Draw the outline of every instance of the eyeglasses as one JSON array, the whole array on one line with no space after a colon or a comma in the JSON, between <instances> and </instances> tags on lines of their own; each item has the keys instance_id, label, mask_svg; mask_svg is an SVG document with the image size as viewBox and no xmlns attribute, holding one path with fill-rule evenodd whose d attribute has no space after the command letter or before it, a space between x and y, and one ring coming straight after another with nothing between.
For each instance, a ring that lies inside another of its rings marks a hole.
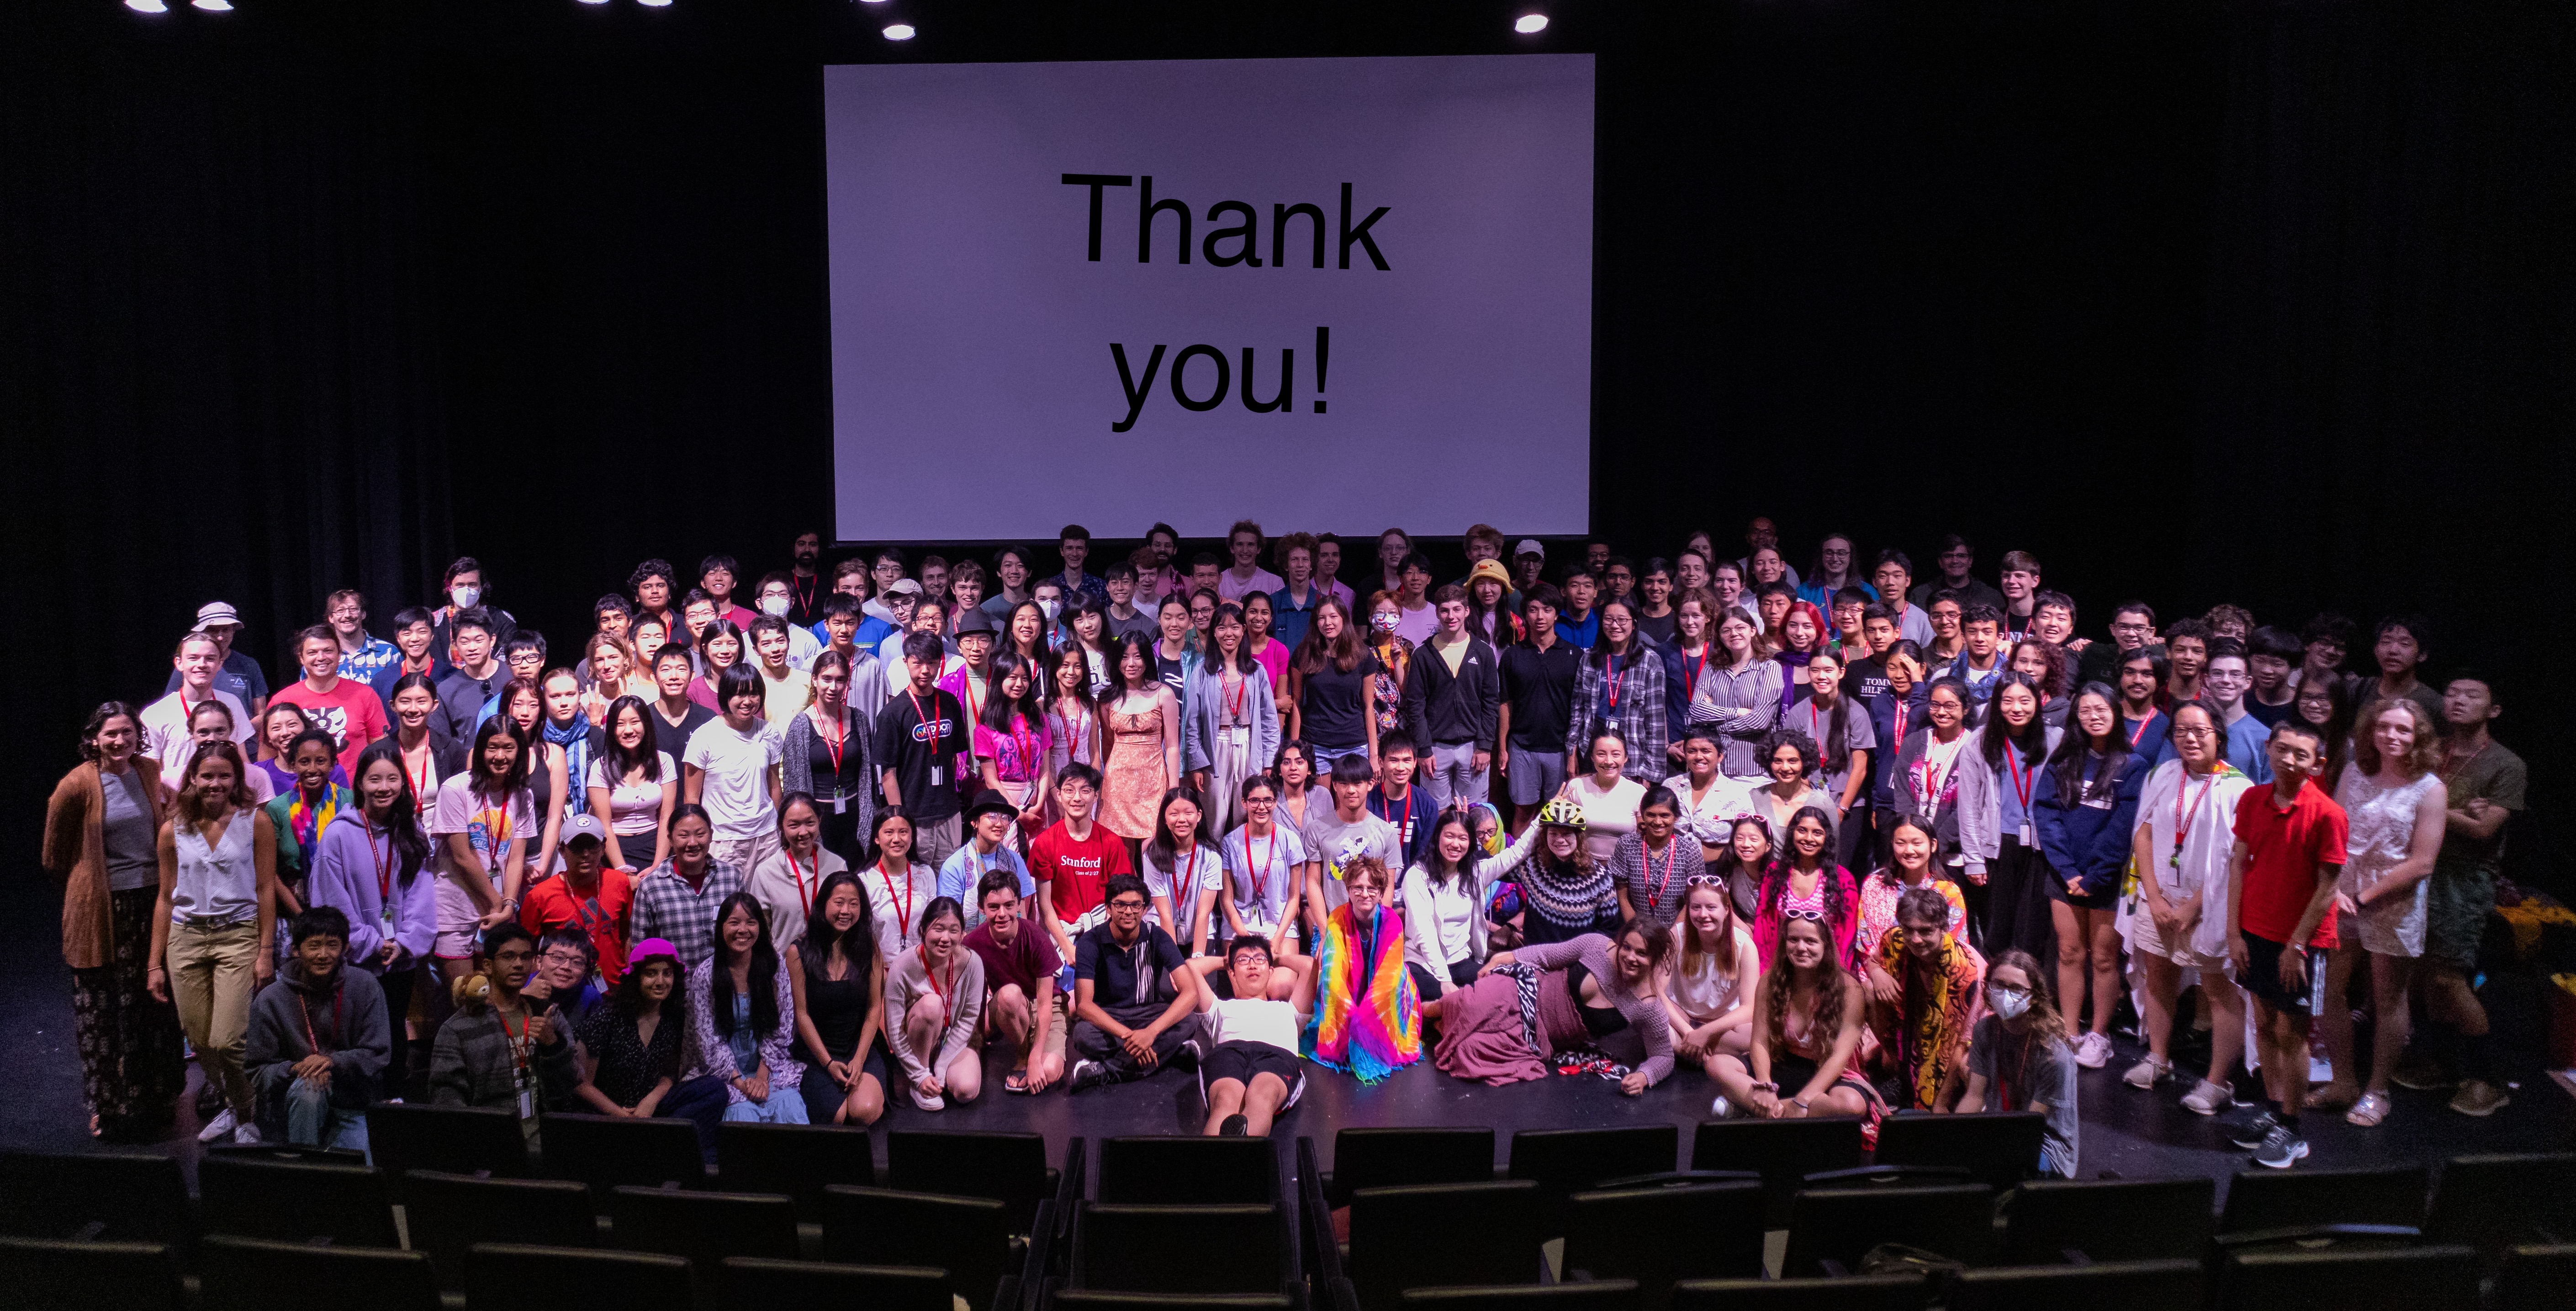
<instances>
[{"instance_id":1,"label":"eyeglasses","mask_svg":"<svg viewBox=\"0 0 2576 1311\"><path fill-rule=\"evenodd\" d=\"M1109 903L1108 908L1113 911L1140 912L1145 909L1145 903L1138 901L1117 901Z\"/></svg>"},{"instance_id":2,"label":"eyeglasses","mask_svg":"<svg viewBox=\"0 0 2576 1311\"><path fill-rule=\"evenodd\" d=\"M1823 911L1810 909L1783 909L1782 914L1783 921L1802 920L1821 925L1827 923Z\"/></svg>"},{"instance_id":3,"label":"eyeglasses","mask_svg":"<svg viewBox=\"0 0 2576 1311\"><path fill-rule=\"evenodd\" d=\"M2216 731L2206 727L2178 727L2173 730L2173 735L2178 738L2190 738L2194 739L2216 737Z\"/></svg>"}]
</instances>

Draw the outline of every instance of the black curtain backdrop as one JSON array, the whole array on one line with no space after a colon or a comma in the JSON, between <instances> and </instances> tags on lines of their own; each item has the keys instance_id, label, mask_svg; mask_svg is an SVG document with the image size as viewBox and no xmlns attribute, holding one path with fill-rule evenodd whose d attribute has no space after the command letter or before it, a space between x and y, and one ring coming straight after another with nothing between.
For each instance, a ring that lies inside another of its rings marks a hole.
<instances>
[{"instance_id":1,"label":"black curtain backdrop","mask_svg":"<svg viewBox=\"0 0 2576 1311\"><path fill-rule=\"evenodd\" d=\"M1600 57L1593 525L1634 555L1666 553L1694 526L1733 541L1753 512L1778 518L1797 564L1831 528L1928 557L1940 532L2036 552L2097 637L2111 601L2142 594L2170 613L2230 600L2292 625L2317 608L2431 613L2439 660L2495 667L2511 706L2503 733L2546 780L2563 776L2572 717L2549 696L2565 610L2540 598L2571 566L2559 512L2576 401L2574 21L2541 5L1986 0L1725 0L1684 8L1564 2L1535 46L1509 34L1510 6L1311 5L1291 14L1161 2L1100 9L901 1L924 37L900 49L875 38L876 9L818 0L758 8L685 0L665 11L496 0L238 0L238 14L142 20L106 0L5 0L14 36L0 52L0 392L9 557L30 612L8 654L15 721L30 730L0 778L0 825L32 856L34 810L96 701L157 695L172 641L209 597L244 608L249 649L283 680L285 637L338 585L366 590L379 628L461 552L486 563L494 600L568 647L637 559L733 551L751 573L777 566L794 531L829 525L829 404L818 64L860 61L1595 51ZM1045 494L1038 481L944 450L885 476L888 494ZM1151 461L1102 434L1096 458Z\"/></svg>"}]
</instances>

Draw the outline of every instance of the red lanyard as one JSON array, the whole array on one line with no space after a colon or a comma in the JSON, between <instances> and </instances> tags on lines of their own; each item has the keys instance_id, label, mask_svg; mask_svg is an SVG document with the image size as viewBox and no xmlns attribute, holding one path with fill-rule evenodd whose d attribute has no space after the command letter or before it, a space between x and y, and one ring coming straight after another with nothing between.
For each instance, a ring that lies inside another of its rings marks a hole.
<instances>
[{"instance_id":1,"label":"red lanyard","mask_svg":"<svg viewBox=\"0 0 2576 1311\"><path fill-rule=\"evenodd\" d=\"M2188 778L2178 782L2177 788L2173 846L2173 858L2178 862L2185 840L2217 778L2217 770L2212 770L2204 777L2197 795L2193 796L2186 808L2184 798Z\"/></svg>"},{"instance_id":2,"label":"red lanyard","mask_svg":"<svg viewBox=\"0 0 2576 1311\"><path fill-rule=\"evenodd\" d=\"M2137 722L2136 728L2132 730L2128 742L2133 751L2137 746L2152 721L2155 712L2151 709L2148 715Z\"/></svg>"},{"instance_id":3,"label":"red lanyard","mask_svg":"<svg viewBox=\"0 0 2576 1311\"><path fill-rule=\"evenodd\" d=\"M1685 698L1686 703L1693 697L1698 679L1705 666L1708 648L1703 644L1700 654L1691 658L1684 664Z\"/></svg>"},{"instance_id":4,"label":"red lanyard","mask_svg":"<svg viewBox=\"0 0 2576 1311\"><path fill-rule=\"evenodd\" d=\"M904 894L897 927L898 942L909 936L913 901L915 896L914 865L908 861L904 873ZM893 877L880 860L878 870L887 890L890 902L893 895Z\"/></svg>"},{"instance_id":5,"label":"red lanyard","mask_svg":"<svg viewBox=\"0 0 2576 1311\"><path fill-rule=\"evenodd\" d=\"M1655 879L1653 854L1650 850L1642 853L1647 878L1646 891L1647 910L1651 913L1659 907L1661 895L1668 890L1672 876L1678 841L1668 841L1665 847L1664 871L1661 879Z\"/></svg>"},{"instance_id":6,"label":"red lanyard","mask_svg":"<svg viewBox=\"0 0 2576 1311\"><path fill-rule=\"evenodd\" d=\"M1252 845L1255 840L1247 824L1243 838L1243 844L1250 876L1253 883L1254 901L1259 902L1266 901L1266 874L1269 868L1271 859L1275 857L1278 840L1276 826L1269 838L1269 846L1267 851L1256 857Z\"/></svg>"},{"instance_id":7,"label":"red lanyard","mask_svg":"<svg viewBox=\"0 0 2576 1311\"><path fill-rule=\"evenodd\" d=\"M1227 716L1229 720L1239 722L1245 720L1245 710L1248 699L1249 679L1237 678L1232 685L1232 690L1227 697Z\"/></svg>"},{"instance_id":8,"label":"red lanyard","mask_svg":"<svg viewBox=\"0 0 2576 1311\"><path fill-rule=\"evenodd\" d=\"M1608 710L1615 715L1626 672L1619 670L1619 657L1614 654L1604 657L1608 672L1606 697ZM1631 661L1631 670L1635 667Z\"/></svg>"},{"instance_id":9,"label":"red lanyard","mask_svg":"<svg viewBox=\"0 0 2576 1311\"><path fill-rule=\"evenodd\" d=\"M925 978L929 987L941 1003L943 1020L950 1014L950 996L956 985L958 973L962 968L962 962L953 960L949 968L949 978L943 987L937 971L925 959L923 963Z\"/></svg>"},{"instance_id":10,"label":"red lanyard","mask_svg":"<svg viewBox=\"0 0 2576 1311\"><path fill-rule=\"evenodd\" d=\"M406 781L412 787L417 808L426 808L433 801L426 791L435 760L435 756L425 737L422 747L422 768L416 781L412 776L407 752L401 762Z\"/></svg>"},{"instance_id":11,"label":"red lanyard","mask_svg":"<svg viewBox=\"0 0 2576 1311\"><path fill-rule=\"evenodd\" d=\"M1185 867L1180 871L1181 877L1175 890L1176 902L1180 904L1192 904L1190 897L1196 890L1195 864L1198 856L1199 848L1194 835ZM1176 908L1176 917L1181 912Z\"/></svg>"},{"instance_id":12,"label":"red lanyard","mask_svg":"<svg viewBox=\"0 0 2576 1311\"><path fill-rule=\"evenodd\" d=\"M2008 777L2015 789L2018 801L2027 815L2036 775L2023 767L2020 746L2006 738L2005 752Z\"/></svg>"},{"instance_id":13,"label":"red lanyard","mask_svg":"<svg viewBox=\"0 0 2576 1311\"><path fill-rule=\"evenodd\" d=\"M797 598L797 607L800 613L811 614L813 591L819 584L819 573L811 578L800 582L791 574L789 582Z\"/></svg>"},{"instance_id":14,"label":"red lanyard","mask_svg":"<svg viewBox=\"0 0 2576 1311\"><path fill-rule=\"evenodd\" d=\"M835 790L838 790L847 733L846 726L838 722L838 716L834 716L834 727L838 732L818 732L817 736L825 742L831 763ZM819 701L815 709L822 710Z\"/></svg>"},{"instance_id":15,"label":"red lanyard","mask_svg":"<svg viewBox=\"0 0 2576 1311\"><path fill-rule=\"evenodd\" d=\"M193 719L193 710L185 695L184 685L177 693L182 708L181 729L183 734L188 731Z\"/></svg>"},{"instance_id":16,"label":"red lanyard","mask_svg":"<svg viewBox=\"0 0 2576 1311\"><path fill-rule=\"evenodd\" d=\"M1904 742L1907 705L1906 700L1901 698L1896 701L1893 713L1895 745L1900 748Z\"/></svg>"},{"instance_id":17,"label":"red lanyard","mask_svg":"<svg viewBox=\"0 0 2576 1311\"><path fill-rule=\"evenodd\" d=\"M487 850L494 857L499 857L510 840L510 822L506 803L499 809L486 809L479 812L487 837Z\"/></svg>"},{"instance_id":18,"label":"red lanyard","mask_svg":"<svg viewBox=\"0 0 2576 1311\"><path fill-rule=\"evenodd\" d=\"M960 693L966 719L969 724L981 723L974 692L974 674L971 668L960 671Z\"/></svg>"},{"instance_id":19,"label":"red lanyard","mask_svg":"<svg viewBox=\"0 0 2576 1311\"><path fill-rule=\"evenodd\" d=\"M309 1054L324 1055L312 1025L308 1004L300 993L297 998L304 1029L307 1035ZM344 1016L346 988L335 989L334 1000L334 1026L335 1038L344 1032Z\"/></svg>"},{"instance_id":20,"label":"red lanyard","mask_svg":"<svg viewBox=\"0 0 2576 1311\"><path fill-rule=\"evenodd\" d=\"M781 851L791 868L791 875L797 890L799 907L810 909L813 900L807 890L806 877L791 848ZM815 880L819 884L819 850L816 859L816 869Z\"/></svg>"},{"instance_id":21,"label":"red lanyard","mask_svg":"<svg viewBox=\"0 0 2576 1311\"><path fill-rule=\"evenodd\" d=\"M379 855L376 850L374 826L370 825L367 834L367 843L371 857L374 861L380 892L380 904L390 902L393 849L393 841L389 825L385 831L386 845L383 854Z\"/></svg>"},{"instance_id":22,"label":"red lanyard","mask_svg":"<svg viewBox=\"0 0 2576 1311\"><path fill-rule=\"evenodd\" d=\"M496 1007L495 1015L510 1046L515 1064L520 1071L525 1072L529 1067L528 1050L526 1037L530 1022L524 1012L520 1030L516 1035L510 1032L506 1015Z\"/></svg>"},{"instance_id":23,"label":"red lanyard","mask_svg":"<svg viewBox=\"0 0 2576 1311\"><path fill-rule=\"evenodd\" d=\"M946 735L929 713L923 710L917 694L907 686L906 693L916 714L917 722L930 732L929 741L934 758L939 754L937 745ZM935 709L938 691L935 687L931 706Z\"/></svg>"}]
</instances>

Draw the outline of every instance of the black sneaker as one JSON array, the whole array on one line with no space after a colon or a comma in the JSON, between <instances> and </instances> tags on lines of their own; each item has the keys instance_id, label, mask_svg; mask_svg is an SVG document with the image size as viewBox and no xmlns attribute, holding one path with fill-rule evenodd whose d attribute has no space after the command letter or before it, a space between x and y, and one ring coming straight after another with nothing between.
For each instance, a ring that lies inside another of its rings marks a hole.
<instances>
[{"instance_id":1,"label":"black sneaker","mask_svg":"<svg viewBox=\"0 0 2576 1311\"><path fill-rule=\"evenodd\" d=\"M1248 1135L1248 1118L1242 1114L1235 1114L1227 1117L1220 1125L1219 1136L1243 1137Z\"/></svg>"},{"instance_id":2,"label":"black sneaker","mask_svg":"<svg viewBox=\"0 0 2576 1311\"><path fill-rule=\"evenodd\" d=\"M1092 1088L1104 1085L1110 1081L1110 1072L1103 1063L1087 1059L1078 1059L1071 1069L1067 1082L1067 1095L1078 1094Z\"/></svg>"},{"instance_id":3,"label":"black sneaker","mask_svg":"<svg viewBox=\"0 0 2576 1311\"><path fill-rule=\"evenodd\" d=\"M2230 1117L2222 1121L2221 1130L2235 1146L2251 1150L2263 1146L2272 1134L2281 1127L2268 1108L2258 1105L2237 1116Z\"/></svg>"},{"instance_id":4,"label":"black sneaker","mask_svg":"<svg viewBox=\"0 0 2576 1311\"><path fill-rule=\"evenodd\" d=\"M2276 1123L2255 1152L2253 1159L2256 1164L2275 1169L2286 1169L2307 1156L2310 1149L2303 1139L2295 1135L2287 1128Z\"/></svg>"}]
</instances>

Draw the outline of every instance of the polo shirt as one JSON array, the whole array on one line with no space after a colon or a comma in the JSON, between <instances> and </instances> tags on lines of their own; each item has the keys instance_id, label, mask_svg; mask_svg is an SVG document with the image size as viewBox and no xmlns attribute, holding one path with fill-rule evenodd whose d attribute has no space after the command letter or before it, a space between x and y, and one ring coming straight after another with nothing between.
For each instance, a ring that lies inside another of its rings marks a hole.
<instances>
[{"instance_id":1,"label":"polo shirt","mask_svg":"<svg viewBox=\"0 0 2576 1311\"><path fill-rule=\"evenodd\" d=\"M2251 787L2238 798L2233 826L2235 839L2246 846L2249 855L2242 876L2240 926L2244 932L2287 944L2314 893L2318 866L2340 866L2346 863L2347 817L2343 809L2311 781L2305 781L2287 811L2277 806L2273 786ZM2335 941L2335 910L2330 904L2310 945L2331 946Z\"/></svg>"},{"instance_id":2,"label":"polo shirt","mask_svg":"<svg viewBox=\"0 0 2576 1311\"><path fill-rule=\"evenodd\" d=\"M1112 927L1106 921L1076 937L1075 978L1094 980L1093 1004L1109 1007L1170 999L1171 993L1165 986L1166 976L1184 965L1184 954L1172 938L1159 927L1142 923L1136 943L1122 946L1114 939Z\"/></svg>"}]
</instances>

